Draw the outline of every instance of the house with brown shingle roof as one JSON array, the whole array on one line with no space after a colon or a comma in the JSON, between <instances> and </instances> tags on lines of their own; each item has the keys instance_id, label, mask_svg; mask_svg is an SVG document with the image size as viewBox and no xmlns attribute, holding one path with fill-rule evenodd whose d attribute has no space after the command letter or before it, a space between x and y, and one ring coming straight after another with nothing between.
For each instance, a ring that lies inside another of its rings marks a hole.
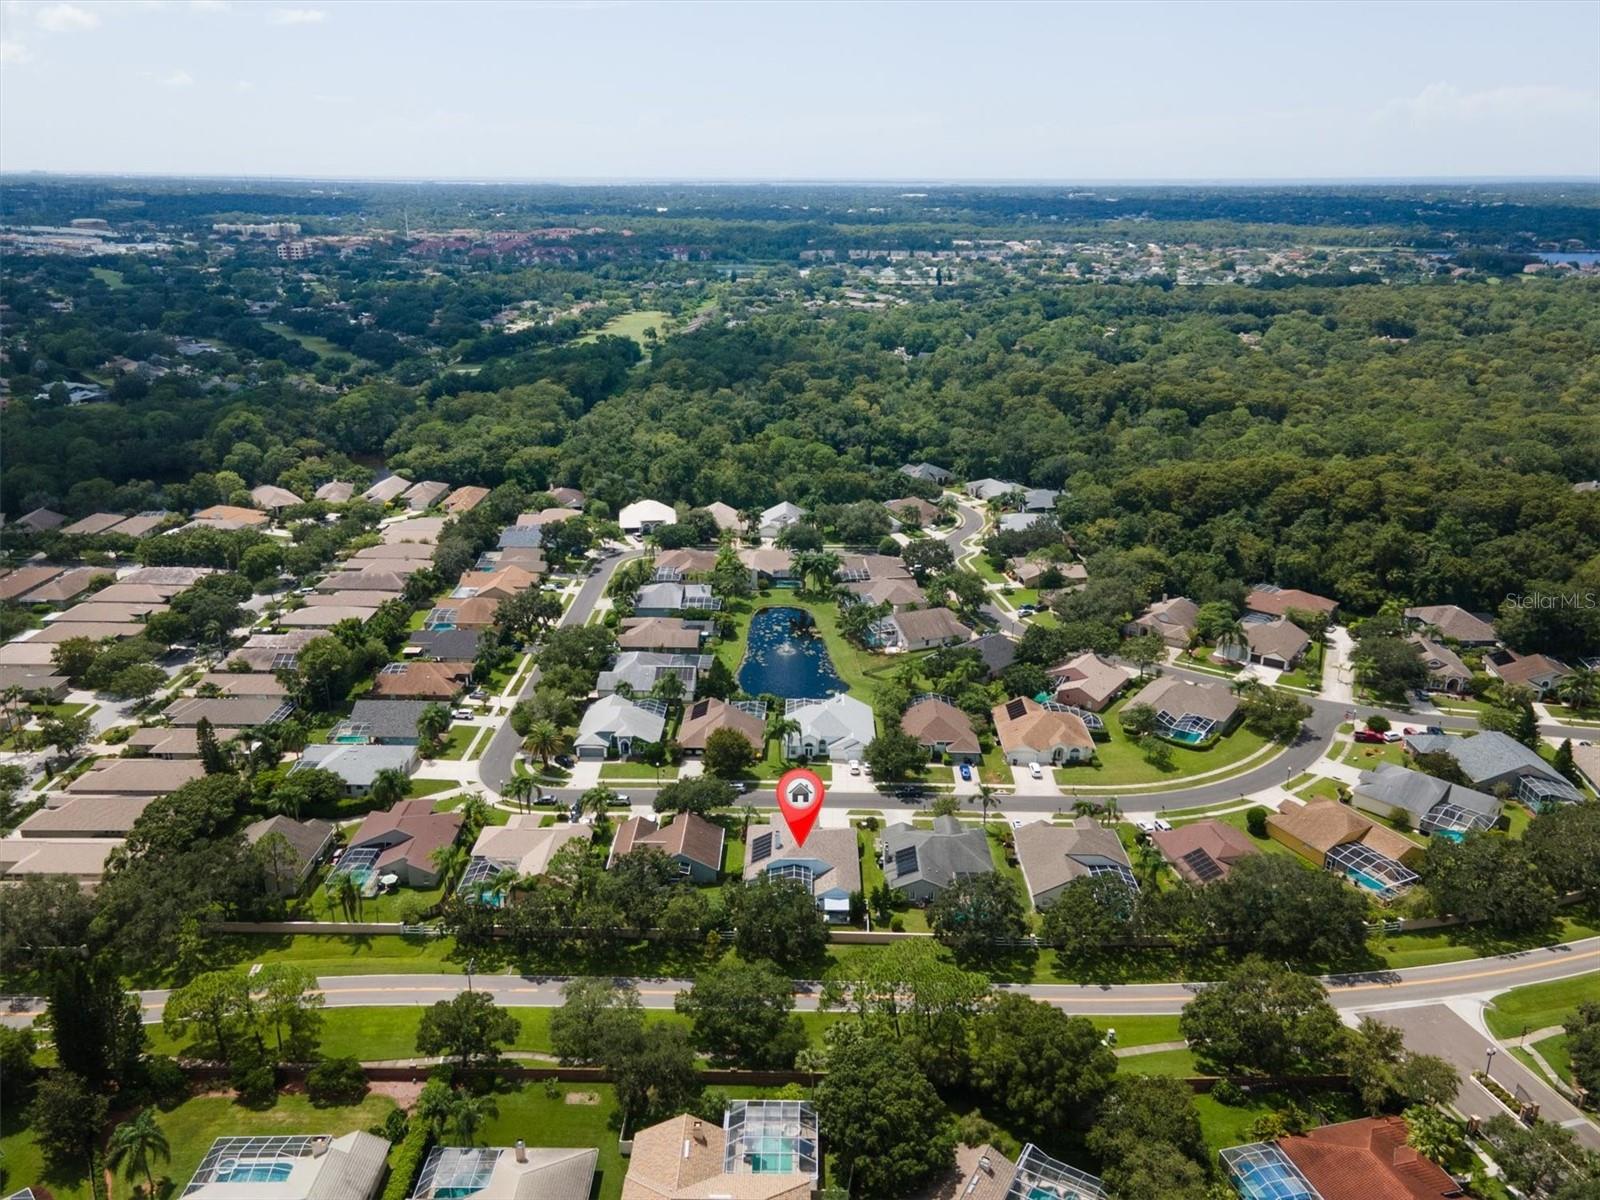
<instances>
[{"instance_id":1,"label":"house with brown shingle roof","mask_svg":"<svg viewBox=\"0 0 1600 1200\"><path fill-rule=\"evenodd\" d=\"M708 576L716 566L718 554L713 550L690 548L681 548L661 551L654 560L654 580L658 582L681 582L685 579Z\"/></svg>"},{"instance_id":2,"label":"house with brown shingle roof","mask_svg":"<svg viewBox=\"0 0 1600 1200\"><path fill-rule=\"evenodd\" d=\"M743 877L747 882L768 874L775 879L792 879L805 886L828 921L836 923L848 920L851 894L862 890L860 851L855 829L813 828L803 843L798 843L786 825L767 823L747 827Z\"/></svg>"},{"instance_id":3,"label":"house with brown shingle roof","mask_svg":"<svg viewBox=\"0 0 1600 1200\"><path fill-rule=\"evenodd\" d=\"M846 588L863 602L874 605L887 604L892 610L900 611L912 606L926 604L927 598L921 589L909 578L894 577L852 581L845 584Z\"/></svg>"},{"instance_id":4,"label":"house with brown shingle roof","mask_svg":"<svg viewBox=\"0 0 1600 1200\"><path fill-rule=\"evenodd\" d=\"M817 1184L819 1159L817 1117L809 1103L797 1101L739 1101L731 1102L721 1127L688 1113L635 1132L620 1200L809 1200Z\"/></svg>"},{"instance_id":5,"label":"house with brown shingle roof","mask_svg":"<svg viewBox=\"0 0 1600 1200\"><path fill-rule=\"evenodd\" d=\"M1133 636L1155 633L1166 645L1178 648L1186 647L1193 639L1199 608L1195 602L1186 597L1170 597L1153 603L1123 629L1124 635Z\"/></svg>"},{"instance_id":6,"label":"house with brown shingle roof","mask_svg":"<svg viewBox=\"0 0 1600 1200\"><path fill-rule=\"evenodd\" d=\"M993 708L991 714L1002 750L1010 765L1050 765L1090 761L1095 755L1093 739L1082 717L1053 704L1041 704L1029 697L1018 697Z\"/></svg>"},{"instance_id":7,"label":"house with brown shingle roof","mask_svg":"<svg viewBox=\"0 0 1600 1200\"><path fill-rule=\"evenodd\" d=\"M90 838L124 838L145 808L155 801L155 795L73 795L57 806L41 808L21 823L16 832L23 838L51 837Z\"/></svg>"},{"instance_id":8,"label":"house with brown shingle roof","mask_svg":"<svg viewBox=\"0 0 1600 1200\"><path fill-rule=\"evenodd\" d=\"M576 510L560 505L544 509L520 514L515 521L516 528L540 528L550 525L564 522L580 515Z\"/></svg>"},{"instance_id":9,"label":"house with brown shingle roof","mask_svg":"<svg viewBox=\"0 0 1600 1200\"><path fill-rule=\"evenodd\" d=\"M720 501L717 501L705 506L705 510L710 514L719 530L732 532L737 534L743 531L744 523L736 509Z\"/></svg>"},{"instance_id":10,"label":"house with brown shingle roof","mask_svg":"<svg viewBox=\"0 0 1600 1200\"><path fill-rule=\"evenodd\" d=\"M691 622L675 617L624 618L617 639L619 651L661 651L682 652L699 650L708 631L704 622Z\"/></svg>"},{"instance_id":11,"label":"house with brown shingle roof","mask_svg":"<svg viewBox=\"0 0 1600 1200\"><path fill-rule=\"evenodd\" d=\"M955 762L977 762L981 755L979 738L968 715L944 697L930 694L914 699L900 718L902 729L917 741L932 759L946 754Z\"/></svg>"},{"instance_id":12,"label":"house with brown shingle roof","mask_svg":"<svg viewBox=\"0 0 1600 1200\"><path fill-rule=\"evenodd\" d=\"M1261 584L1252 589L1246 598L1245 605L1247 613L1256 613L1271 617L1286 617L1290 609L1321 614L1332 620L1337 614L1340 604L1335 600L1299 589L1279 587L1275 585Z\"/></svg>"},{"instance_id":13,"label":"house with brown shingle roof","mask_svg":"<svg viewBox=\"0 0 1600 1200\"><path fill-rule=\"evenodd\" d=\"M64 875L70 877L85 891L96 887L103 876L106 862L112 852L123 844L122 839L94 838L0 838L0 880L17 880L36 875Z\"/></svg>"},{"instance_id":14,"label":"house with brown shingle roof","mask_svg":"<svg viewBox=\"0 0 1600 1200\"><path fill-rule=\"evenodd\" d=\"M82 567L55 574L51 579L20 597L23 604L64 604L86 591L95 578L111 576L106 568Z\"/></svg>"},{"instance_id":15,"label":"house with brown shingle roof","mask_svg":"<svg viewBox=\"0 0 1600 1200\"><path fill-rule=\"evenodd\" d=\"M703 755L707 739L711 734L723 729L731 729L743 736L759 760L765 749L765 705L760 702L747 702L741 705L710 697L691 702L685 712L677 740L684 752L690 755Z\"/></svg>"},{"instance_id":16,"label":"house with brown shingle roof","mask_svg":"<svg viewBox=\"0 0 1600 1200\"><path fill-rule=\"evenodd\" d=\"M1407 626L1436 629L1439 636L1464 646L1489 646L1498 643L1498 634L1491 620L1486 616L1473 613L1451 604L1412 607L1404 610L1403 616Z\"/></svg>"},{"instance_id":17,"label":"house with brown shingle roof","mask_svg":"<svg viewBox=\"0 0 1600 1200\"><path fill-rule=\"evenodd\" d=\"M873 633L879 644L890 650L913 651L961 643L972 639L972 630L947 608L941 606L894 612L873 626Z\"/></svg>"},{"instance_id":18,"label":"house with brown shingle roof","mask_svg":"<svg viewBox=\"0 0 1600 1200\"><path fill-rule=\"evenodd\" d=\"M153 614L167 611L169 606L158 602L111 602L102 600L99 593L95 593L92 600L77 604L61 613L55 620L66 623L87 622L102 622L122 623L143 621Z\"/></svg>"},{"instance_id":19,"label":"house with brown shingle roof","mask_svg":"<svg viewBox=\"0 0 1600 1200\"><path fill-rule=\"evenodd\" d=\"M304 503L299 496L287 489L275 485L263 484L251 490L250 494L252 504L261 509L275 513L279 512L283 509Z\"/></svg>"},{"instance_id":20,"label":"house with brown shingle roof","mask_svg":"<svg viewBox=\"0 0 1600 1200\"><path fill-rule=\"evenodd\" d=\"M350 840L347 853L360 849L377 849L379 853L373 865L375 874L395 873L409 887L430 888L439 885L439 871L433 860L434 851L454 844L464 820L459 812L432 812L432 799L423 797L399 801L389 810L368 813Z\"/></svg>"},{"instance_id":21,"label":"house with brown shingle roof","mask_svg":"<svg viewBox=\"0 0 1600 1200\"><path fill-rule=\"evenodd\" d=\"M468 485L454 489L442 502L442 506L446 512L458 515L472 510L490 495L490 488L473 485Z\"/></svg>"},{"instance_id":22,"label":"house with brown shingle roof","mask_svg":"<svg viewBox=\"0 0 1600 1200\"><path fill-rule=\"evenodd\" d=\"M1090 817L1079 817L1070 824L1055 824L1049 821L1035 821L1015 829L1015 849L1026 887L1036 909L1048 907L1073 880L1103 873L1115 874L1130 886L1134 886L1130 860L1116 831L1099 825Z\"/></svg>"},{"instance_id":23,"label":"house with brown shingle roof","mask_svg":"<svg viewBox=\"0 0 1600 1200\"><path fill-rule=\"evenodd\" d=\"M1087 651L1051 667L1047 673L1055 688L1055 699L1059 703L1098 713L1127 686L1131 676L1127 669L1091 651Z\"/></svg>"},{"instance_id":24,"label":"house with brown shingle roof","mask_svg":"<svg viewBox=\"0 0 1600 1200\"><path fill-rule=\"evenodd\" d=\"M228 528L258 527L270 523L270 517L264 512L254 509L224 504L216 504L193 513L192 523Z\"/></svg>"},{"instance_id":25,"label":"house with brown shingle roof","mask_svg":"<svg viewBox=\"0 0 1600 1200\"><path fill-rule=\"evenodd\" d=\"M204 776L205 770L198 761L174 761L150 758L115 758L98 762L86 772L68 784L65 790L71 795L121 795L154 797L167 794Z\"/></svg>"},{"instance_id":26,"label":"house with brown shingle roof","mask_svg":"<svg viewBox=\"0 0 1600 1200\"><path fill-rule=\"evenodd\" d=\"M1285 799L1278 810L1267 818L1268 835L1319 867L1336 871L1385 900L1391 898L1417 879L1406 864L1419 860L1423 848L1398 832L1375 823L1338 801L1326 800L1309 803Z\"/></svg>"},{"instance_id":27,"label":"house with brown shingle roof","mask_svg":"<svg viewBox=\"0 0 1600 1200\"><path fill-rule=\"evenodd\" d=\"M1461 658L1450 648L1419 633L1415 633L1407 640L1417 647L1428 674L1427 685L1428 690L1457 694L1469 694L1472 689L1472 673Z\"/></svg>"},{"instance_id":28,"label":"house with brown shingle roof","mask_svg":"<svg viewBox=\"0 0 1600 1200\"><path fill-rule=\"evenodd\" d=\"M376 482L362 494L364 499L381 505L385 505L397 499L411 487L411 482L397 475L391 475Z\"/></svg>"},{"instance_id":29,"label":"house with brown shingle roof","mask_svg":"<svg viewBox=\"0 0 1600 1200\"><path fill-rule=\"evenodd\" d=\"M460 693L470 679L471 669L465 664L434 661L414 661L386 664L375 676L368 696L377 699L404 699L448 702Z\"/></svg>"},{"instance_id":30,"label":"house with brown shingle roof","mask_svg":"<svg viewBox=\"0 0 1600 1200\"><path fill-rule=\"evenodd\" d=\"M1177 874L1191 885L1202 885L1226 877L1236 862L1261 852L1245 832L1232 825L1216 819L1206 819L1182 825L1170 830L1156 830L1148 835Z\"/></svg>"},{"instance_id":31,"label":"house with brown shingle roof","mask_svg":"<svg viewBox=\"0 0 1600 1200\"><path fill-rule=\"evenodd\" d=\"M122 523L126 518L125 514L101 512L97 512L82 518L62 528L61 533L72 535L98 535L109 531L114 527Z\"/></svg>"},{"instance_id":32,"label":"house with brown shingle roof","mask_svg":"<svg viewBox=\"0 0 1600 1200\"><path fill-rule=\"evenodd\" d=\"M197 732L196 727L145 727L137 730L129 739L126 745L156 759L195 759L199 756ZM218 728L213 731L220 745L238 736L239 730Z\"/></svg>"},{"instance_id":33,"label":"house with brown shingle roof","mask_svg":"<svg viewBox=\"0 0 1600 1200\"><path fill-rule=\"evenodd\" d=\"M919 497L906 497L889 501L885 505L893 516L900 521L921 528L931 526L944 515L938 506L927 500Z\"/></svg>"},{"instance_id":34,"label":"house with brown shingle roof","mask_svg":"<svg viewBox=\"0 0 1600 1200\"><path fill-rule=\"evenodd\" d=\"M15 524L33 532L45 532L61 528L67 521L67 516L43 507L28 512L16 520Z\"/></svg>"},{"instance_id":35,"label":"house with brown shingle roof","mask_svg":"<svg viewBox=\"0 0 1600 1200\"><path fill-rule=\"evenodd\" d=\"M619 859L636 849L651 847L661 851L676 862L685 877L698 884L716 883L721 868L726 834L722 826L693 813L679 813L665 826L649 818L633 817L619 825L606 863L608 870Z\"/></svg>"},{"instance_id":36,"label":"house with brown shingle roof","mask_svg":"<svg viewBox=\"0 0 1600 1200\"><path fill-rule=\"evenodd\" d=\"M790 550L774 547L744 547L737 552L741 562L756 574L774 580L788 579L793 577L793 554Z\"/></svg>"},{"instance_id":37,"label":"house with brown shingle roof","mask_svg":"<svg viewBox=\"0 0 1600 1200\"><path fill-rule=\"evenodd\" d=\"M354 494L353 485L345 481L334 480L321 485L314 494L314 499L330 503L339 504L348 502Z\"/></svg>"},{"instance_id":38,"label":"house with brown shingle roof","mask_svg":"<svg viewBox=\"0 0 1600 1200\"><path fill-rule=\"evenodd\" d=\"M1154 680L1133 697L1122 710L1123 714L1136 706L1148 706L1155 712L1158 732L1165 736L1191 742L1225 732L1238 716L1239 700L1227 687L1219 684L1199 683L1167 675Z\"/></svg>"},{"instance_id":39,"label":"house with brown shingle roof","mask_svg":"<svg viewBox=\"0 0 1600 1200\"><path fill-rule=\"evenodd\" d=\"M65 571L65 567L54 565L28 565L0 574L0 601L17 600L25 594L58 577Z\"/></svg>"},{"instance_id":40,"label":"house with brown shingle roof","mask_svg":"<svg viewBox=\"0 0 1600 1200\"><path fill-rule=\"evenodd\" d=\"M399 501L414 511L424 511L437 502L449 492L449 485L442 482L429 480L416 483L399 496Z\"/></svg>"},{"instance_id":41,"label":"house with brown shingle roof","mask_svg":"<svg viewBox=\"0 0 1600 1200\"><path fill-rule=\"evenodd\" d=\"M583 492L577 489L569 487L559 487L550 489L549 493L561 506L576 510L581 510L585 503L586 498Z\"/></svg>"},{"instance_id":42,"label":"house with brown shingle roof","mask_svg":"<svg viewBox=\"0 0 1600 1200\"><path fill-rule=\"evenodd\" d=\"M470 597L493 599L497 601L511 598L537 585L539 577L513 564L493 571L470 571L462 574L459 583L459 590L470 589Z\"/></svg>"},{"instance_id":43,"label":"house with brown shingle roof","mask_svg":"<svg viewBox=\"0 0 1600 1200\"><path fill-rule=\"evenodd\" d=\"M1529 688L1538 698L1543 698L1554 690L1561 679L1571 671L1563 662L1544 654L1520 655L1507 651L1485 655L1484 661L1485 671L1505 683Z\"/></svg>"},{"instance_id":44,"label":"house with brown shingle roof","mask_svg":"<svg viewBox=\"0 0 1600 1200\"><path fill-rule=\"evenodd\" d=\"M1243 623L1244 640L1242 645L1236 641L1224 641L1217 646L1212 657L1219 661L1233 663L1249 662L1280 670L1291 670L1301 659L1310 645L1310 639L1304 631L1286 619L1279 618L1270 620L1248 620Z\"/></svg>"},{"instance_id":45,"label":"house with brown shingle roof","mask_svg":"<svg viewBox=\"0 0 1600 1200\"><path fill-rule=\"evenodd\" d=\"M446 599L429 612L425 620L425 628L486 629L493 625L500 600L493 597L475 596L467 599Z\"/></svg>"},{"instance_id":46,"label":"house with brown shingle roof","mask_svg":"<svg viewBox=\"0 0 1600 1200\"><path fill-rule=\"evenodd\" d=\"M282 860L269 861L269 869L276 892L279 896L290 896L298 893L318 863L331 847L334 839L335 827L331 822L315 818L297 821L281 814L249 824L243 831L246 841L253 846L269 835L281 837L290 849Z\"/></svg>"}]
</instances>

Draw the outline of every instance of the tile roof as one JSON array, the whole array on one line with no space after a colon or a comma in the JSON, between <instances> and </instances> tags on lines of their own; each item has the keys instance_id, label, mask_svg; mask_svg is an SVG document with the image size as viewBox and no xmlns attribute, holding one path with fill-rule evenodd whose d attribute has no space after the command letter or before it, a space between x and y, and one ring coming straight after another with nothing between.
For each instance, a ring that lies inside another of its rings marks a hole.
<instances>
[{"instance_id":1,"label":"tile roof","mask_svg":"<svg viewBox=\"0 0 1600 1200\"><path fill-rule=\"evenodd\" d=\"M1460 1189L1443 1169L1424 1158L1406 1144L1408 1128L1402 1117L1364 1118L1314 1129L1305 1135L1280 1138L1275 1142L1325 1200L1428 1200L1461 1195Z\"/></svg>"},{"instance_id":2,"label":"tile roof","mask_svg":"<svg viewBox=\"0 0 1600 1200\"><path fill-rule=\"evenodd\" d=\"M953 753L977 754L979 750L979 740L970 717L962 710L941 697L931 696L919 699L907 708L901 719L902 729L925 747L943 746Z\"/></svg>"},{"instance_id":3,"label":"tile roof","mask_svg":"<svg viewBox=\"0 0 1600 1200\"><path fill-rule=\"evenodd\" d=\"M1247 834L1234 826L1216 819L1207 819L1179 826L1169 831L1156 830L1148 835L1181 878L1192 884L1202 884L1228 875L1233 863L1261 852ZM1198 851L1219 869L1213 874L1209 868L1202 869L1203 859L1194 857Z\"/></svg>"},{"instance_id":4,"label":"tile roof","mask_svg":"<svg viewBox=\"0 0 1600 1200\"><path fill-rule=\"evenodd\" d=\"M56 565L26 565L7 572L0 579L0 600L13 600L62 575L66 568Z\"/></svg>"},{"instance_id":5,"label":"tile roof","mask_svg":"<svg viewBox=\"0 0 1600 1200\"><path fill-rule=\"evenodd\" d=\"M632 850L644 847L655 847L671 857L682 857L713 870L720 870L726 833L721 826L695 814L677 814L668 825L660 826L654 820L643 817L633 817L619 825L608 858L608 866Z\"/></svg>"},{"instance_id":6,"label":"tile roof","mask_svg":"<svg viewBox=\"0 0 1600 1200\"><path fill-rule=\"evenodd\" d=\"M60 603L71 599L86 590L93 579L110 573L106 568L83 567L66 571L37 587L22 597L22 603Z\"/></svg>"},{"instance_id":7,"label":"tile roof","mask_svg":"<svg viewBox=\"0 0 1600 1200\"><path fill-rule=\"evenodd\" d=\"M1259 585L1247 595L1245 605L1247 610L1277 616L1284 616L1292 609L1324 614L1330 616L1338 609L1338 601L1299 589L1287 588L1278 588L1268 585Z\"/></svg>"},{"instance_id":8,"label":"tile roof","mask_svg":"<svg viewBox=\"0 0 1600 1200\"><path fill-rule=\"evenodd\" d=\"M1034 751L1047 751L1057 746L1093 748L1093 740L1082 718L1074 714L1046 708L1030 698L1022 697L993 707L991 714L1002 749L1024 748Z\"/></svg>"},{"instance_id":9,"label":"tile roof","mask_svg":"<svg viewBox=\"0 0 1600 1200\"><path fill-rule=\"evenodd\" d=\"M1284 801L1279 810L1267 818L1268 828L1278 828L1324 856L1336 846L1359 842L1397 862L1420 853L1422 848L1399 833L1373 822L1350 807L1331 799L1310 802Z\"/></svg>"},{"instance_id":10,"label":"tile roof","mask_svg":"<svg viewBox=\"0 0 1600 1200\"><path fill-rule=\"evenodd\" d=\"M765 741L765 724L763 720L720 699L706 698L691 703L685 711L677 739L678 743L686 749L703 751L710 734L722 729L732 729L744 736L758 756L763 752Z\"/></svg>"}]
</instances>

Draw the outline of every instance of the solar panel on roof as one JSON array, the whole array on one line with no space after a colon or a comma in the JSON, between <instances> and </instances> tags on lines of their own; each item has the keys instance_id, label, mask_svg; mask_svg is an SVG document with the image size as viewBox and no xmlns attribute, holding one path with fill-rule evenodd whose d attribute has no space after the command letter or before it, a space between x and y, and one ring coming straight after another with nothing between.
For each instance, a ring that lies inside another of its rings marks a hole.
<instances>
[{"instance_id":1,"label":"solar panel on roof","mask_svg":"<svg viewBox=\"0 0 1600 1200\"><path fill-rule=\"evenodd\" d=\"M1222 868L1208 852L1200 847L1183 854L1182 861L1192 870L1199 882L1206 883L1222 875Z\"/></svg>"},{"instance_id":2,"label":"solar panel on roof","mask_svg":"<svg viewBox=\"0 0 1600 1200\"><path fill-rule=\"evenodd\" d=\"M1014 720L1020 718L1026 711L1026 704L1024 700L1020 699L1015 699L1007 703L1006 710L1008 718Z\"/></svg>"},{"instance_id":3,"label":"solar panel on roof","mask_svg":"<svg viewBox=\"0 0 1600 1200\"><path fill-rule=\"evenodd\" d=\"M895 852L894 859L895 872L898 877L914 873L918 870L918 860L916 846L906 846Z\"/></svg>"},{"instance_id":4,"label":"solar panel on roof","mask_svg":"<svg viewBox=\"0 0 1600 1200\"><path fill-rule=\"evenodd\" d=\"M770 832L758 836L751 842L751 856L754 863L762 862L771 856L772 850L773 836Z\"/></svg>"},{"instance_id":5,"label":"solar panel on roof","mask_svg":"<svg viewBox=\"0 0 1600 1200\"><path fill-rule=\"evenodd\" d=\"M704 717L709 707L709 701L705 700L700 700L695 703L691 709L690 714L690 719L699 719Z\"/></svg>"}]
</instances>

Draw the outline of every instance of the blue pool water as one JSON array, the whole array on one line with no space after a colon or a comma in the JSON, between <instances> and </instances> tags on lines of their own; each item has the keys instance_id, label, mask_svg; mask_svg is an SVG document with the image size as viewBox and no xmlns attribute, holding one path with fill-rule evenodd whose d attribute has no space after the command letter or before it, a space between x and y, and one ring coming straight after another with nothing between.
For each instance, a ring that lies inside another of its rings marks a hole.
<instances>
[{"instance_id":1,"label":"blue pool water","mask_svg":"<svg viewBox=\"0 0 1600 1200\"><path fill-rule=\"evenodd\" d=\"M1268 1163L1260 1163L1235 1168L1235 1177L1242 1195L1249 1200L1314 1200L1314 1196L1300 1182L1291 1168L1284 1164Z\"/></svg>"},{"instance_id":2,"label":"blue pool water","mask_svg":"<svg viewBox=\"0 0 1600 1200\"><path fill-rule=\"evenodd\" d=\"M1460 842L1464 840L1465 835L1463 831L1459 830L1435 830L1433 836L1445 839L1454 842Z\"/></svg>"},{"instance_id":3,"label":"blue pool water","mask_svg":"<svg viewBox=\"0 0 1600 1200\"><path fill-rule=\"evenodd\" d=\"M1388 885L1361 871L1352 869L1346 872L1347 876L1360 886L1368 890L1379 892L1384 891Z\"/></svg>"},{"instance_id":4,"label":"blue pool water","mask_svg":"<svg viewBox=\"0 0 1600 1200\"><path fill-rule=\"evenodd\" d=\"M1170 740L1188 745L1195 745L1205 741L1205 735L1195 730L1176 731L1168 735Z\"/></svg>"},{"instance_id":5,"label":"blue pool water","mask_svg":"<svg viewBox=\"0 0 1600 1200\"><path fill-rule=\"evenodd\" d=\"M783 698L823 698L849 690L838 675L824 642L816 633L809 614L801 609L780 606L760 609L751 620L746 654L738 674L739 687L751 695L773 694Z\"/></svg>"},{"instance_id":6,"label":"blue pool water","mask_svg":"<svg viewBox=\"0 0 1600 1200\"><path fill-rule=\"evenodd\" d=\"M225 1162L220 1165L213 1182L224 1183L280 1183L288 1180L293 1168L291 1163L272 1162L266 1163L242 1162Z\"/></svg>"}]
</instances>

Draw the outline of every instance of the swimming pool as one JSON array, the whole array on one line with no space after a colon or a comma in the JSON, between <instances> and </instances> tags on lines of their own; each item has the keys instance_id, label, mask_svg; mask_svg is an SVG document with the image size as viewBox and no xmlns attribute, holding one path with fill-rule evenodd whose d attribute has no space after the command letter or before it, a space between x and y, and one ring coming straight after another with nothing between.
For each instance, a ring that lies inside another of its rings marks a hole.
<instances>
[{"instance_id":1,"label":"swimming pool","mask_svg":"<svg viewBox=\"0 0 1600 1200\"><path fill-rule=\"evenodd\" d=\"M293 1164L284 1162L254 1162L246 1160L226 1160L219 1164L213 1183L281 1183L288 1180L293 1170Z\"/></svg>"},{"instance_id":2,"label":"swimming pool","mask_svg":"<svg viewBox=\"0 0 1600 1200\"><path fill-rule=\"evenodd\" d=\"M751 619L745 657L738 674L739 688L753 696L771 694L786 699L823 699L848 690L835 668L825 642L817 633L811 615L802 609L784 606L762 608Z\"/></svg>"},{"instance_id":3,"label":"swimming pool","mask_svg":"<svg viewBox=\"0 0 1600 1200\"><path fill-rule=\"evenodd\" d=\"M1271 1162L1258 1162L1235 1167L1234 1173L1240 1192L1248 1200L1320 1200L1315 1192L1308 1190L1298 1172L1291 1164Z\"/></svg>"},{"instance_id":4,"label":"swimming pool","mask_svg":"<svg viewBox=\"0 0 1600 1200\"><path fill-rule=\"evenodd\" d=\"M1365 889L1380 893L1386 891L1389 885L1359 870L1351 869L1346 872L1347 877L1353 882Z\"/></svg>"},{"instance_id":5,"label":"swimming pool","mask_svg":"<svg viewBox=\"0 0 1600 1200\"><path fill-rule=\"evenodd\" d=\"M1171 741L1187 745L1198 745L1206 739L1206 735L1199 731L1189 730L1175 731L1166 735Z\"/></svg>"}]
</instances>

